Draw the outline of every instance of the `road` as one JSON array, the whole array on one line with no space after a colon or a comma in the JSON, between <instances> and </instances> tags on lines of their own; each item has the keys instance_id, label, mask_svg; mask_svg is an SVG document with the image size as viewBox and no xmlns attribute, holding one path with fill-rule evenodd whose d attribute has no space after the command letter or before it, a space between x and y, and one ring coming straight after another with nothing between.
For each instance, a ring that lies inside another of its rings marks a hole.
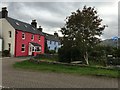
<instances>
[{"instance_id":1,"label":"road","mask_svg":"<svg viewBox=\"0 0 120 90\"><path fill-rule=\"evenodd\" d=\"M13 68L13 63L22 61L25 58L4 58L2 61L2 86L13 88L118 88L118 79L112 78L95 77L93 76L80 76L67 74L59 73L52 73L36 71L29 70L17 69Z\"/></svg>"}]
</instances>

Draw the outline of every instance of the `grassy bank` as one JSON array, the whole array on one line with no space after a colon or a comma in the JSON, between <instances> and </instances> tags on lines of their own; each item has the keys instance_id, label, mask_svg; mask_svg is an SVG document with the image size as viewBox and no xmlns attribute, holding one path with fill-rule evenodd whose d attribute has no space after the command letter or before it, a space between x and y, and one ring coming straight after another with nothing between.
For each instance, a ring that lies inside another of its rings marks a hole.
<instances>
[{"instance_id":1,"label":"grassy bank","mask_svg":"<svg viewBox=\"0 0 120 90\"><path fill-rule=\"evenodd\" d=\"M79 67L81 66L69 66L57 64L50 64L43 62L39 63L41 64L37 64L27 61L24 61L20 62L16 62L13 66L16 68L28 69L32 70L45 71L50 72L65 73L73 74L82 75L89 75L100 76L113 77L117 78L119 75L120 71L119 71L115 69L109 70L111 69L106 69L94 67L83 66Z\"/></svg>"}]
</instances>

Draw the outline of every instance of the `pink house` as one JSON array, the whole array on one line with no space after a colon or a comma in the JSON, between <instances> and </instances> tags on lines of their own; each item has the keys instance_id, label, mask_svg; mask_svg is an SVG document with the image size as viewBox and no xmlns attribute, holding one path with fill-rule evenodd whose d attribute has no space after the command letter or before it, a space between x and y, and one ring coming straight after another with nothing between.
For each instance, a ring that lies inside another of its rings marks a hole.
<instances>
[{"instance_id":1,"label":"pink house","mask_svg":"<svg viewBox=\"0 0 120 90\"><path fill-rule=\"evenodd\" d=\"M31 55L36 56L38 54L44 54L44 46L45 38L42 32L41 33L42 29L41 27L37 28L37 24L36 20L32 20L31 24L30 24L20 21L19 20L8 17L8 10L7 12L6 7L2 8L2 10L0 14L0 28L2 28L1 33L0 31L0 36L2 37L4 42L3 46L3 50L9 50L11 55L16 57L17 56L27 56Z\"/></svg>"}]
</instances>

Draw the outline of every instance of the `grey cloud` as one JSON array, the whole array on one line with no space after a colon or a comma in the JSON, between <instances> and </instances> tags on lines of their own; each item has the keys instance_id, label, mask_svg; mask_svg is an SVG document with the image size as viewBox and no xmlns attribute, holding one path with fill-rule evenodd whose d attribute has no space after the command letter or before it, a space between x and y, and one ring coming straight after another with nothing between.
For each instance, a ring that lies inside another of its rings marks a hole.
<instances>
[{"instance_id":1,"label":"grey cloud","mask_svg":"<svg viewBox=\"0 0 120 90\"><path fill-rule=\"evenodd\" d=\"M99 11L99 8L102 7L109 5L109 6L113 3L97 2L22 2L24 3L16 2L11 2L7 4L9 5L8 6L9 14L10 16L19 20L24 21L30 23L32 19L35 19L39 22L37 23L43 27L50 28L51 31L53 27L54 28L59 28L63 26L65 22L64 21L67 16L71 15L71 12L73 12L77 10L78 8L82 9L84 5L91 6L95 6L95 8ZM117 33L117 29L118 25L116 21L117 20L116 17L118 15L102 15L104 16L99 16L103 18L103 22L109 26L106 30L107 31L104 31L103 37L105 38L109 38ZM45 18L41 17L45 15L41 15L43 11L45 11L52 16L47 15L49 16L47 17L43 17ZM110 19L112 21L106 21ZM38 12L40 13L35 13ZM97 13L99 14L99 12Z\"/></svg>"}]
</instances>

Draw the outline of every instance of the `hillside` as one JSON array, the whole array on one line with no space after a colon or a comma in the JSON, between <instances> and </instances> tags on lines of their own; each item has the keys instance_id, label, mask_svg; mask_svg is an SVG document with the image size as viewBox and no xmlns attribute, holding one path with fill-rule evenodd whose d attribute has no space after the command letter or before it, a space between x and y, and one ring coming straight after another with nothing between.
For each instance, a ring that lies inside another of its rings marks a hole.
<instances>
[{"instance_id":1,"label":"hillside","mask_svg":"<svg viewBox=\"0 0 120 90\"><path fill-rule=\"evenodd\" d=\"M118 46L116 45L120 46L120 37L117 42L117 40L115 41L111 40L113 39L108 39L104 40L99 44L101 45L109 46L116 47Z\"/></svg>"}]
</instances>

